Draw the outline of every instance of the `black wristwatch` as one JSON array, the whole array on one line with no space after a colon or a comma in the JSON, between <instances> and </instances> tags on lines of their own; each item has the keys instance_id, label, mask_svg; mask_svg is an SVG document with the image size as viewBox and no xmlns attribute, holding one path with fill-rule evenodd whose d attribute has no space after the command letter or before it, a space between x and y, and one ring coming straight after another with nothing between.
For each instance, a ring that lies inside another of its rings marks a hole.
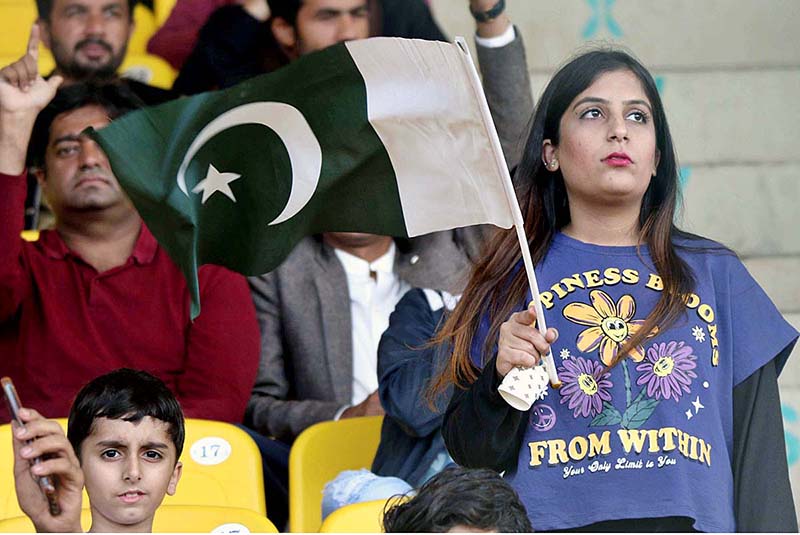
<instances>
[{"instance_id":1,"label":"black wristwatch","mask_svg":"<svg viewBox=\"0 0 800 535\"><path fill-rule=\"evenodd\" d=\"M487 11L479 12L474 11L470 6L470 11L475 20L480 23L489 21L499 16L505 9L505 0L498 0L496 4Z\"/></svg>"}]
</instances>

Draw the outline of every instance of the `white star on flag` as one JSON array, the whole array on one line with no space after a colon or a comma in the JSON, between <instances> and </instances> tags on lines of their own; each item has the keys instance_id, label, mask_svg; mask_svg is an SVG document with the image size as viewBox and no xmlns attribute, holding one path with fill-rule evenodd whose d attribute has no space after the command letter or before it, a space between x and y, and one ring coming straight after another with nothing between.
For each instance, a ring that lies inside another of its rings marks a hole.
<instances>
[{"instance_id":1,"label":"white star on flag","mask_svg":"<svg viewBox=\"0 0 800 535\"><path fill-rule=\"evenodd\" d=\"M236 203L236 199L230 187L230 183L240 178L241 175L234 173L221 173L210 163L206 177L197 184L192 190L193 193L200 193L202 190L202 196L201 203L204 204L210 196L217 192L221 192Z\"/></svg>"}]
</instances>

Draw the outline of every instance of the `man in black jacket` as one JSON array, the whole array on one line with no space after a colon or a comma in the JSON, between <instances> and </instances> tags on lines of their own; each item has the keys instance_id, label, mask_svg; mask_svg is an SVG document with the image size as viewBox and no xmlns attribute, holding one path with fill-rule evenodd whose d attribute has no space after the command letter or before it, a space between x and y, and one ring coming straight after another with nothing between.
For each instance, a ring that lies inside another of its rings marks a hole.
<instances>
[{"instance_id":1,"label":"man in black jacket","mask_svg":"<svg viewBox=\"0 0 800 535\"><path fill-rule=\"evenodd\" d=\"M197 43L175 82L174 89L183 94L193 94L207 90L228 87L251 77L274 70L300 55L343 41L377 35L438 40L445 40L444 35L435 22L428 7L423 0L243 0L240 4L225 6L214 12L200 32Z\"/></svg>"}]
</instances>

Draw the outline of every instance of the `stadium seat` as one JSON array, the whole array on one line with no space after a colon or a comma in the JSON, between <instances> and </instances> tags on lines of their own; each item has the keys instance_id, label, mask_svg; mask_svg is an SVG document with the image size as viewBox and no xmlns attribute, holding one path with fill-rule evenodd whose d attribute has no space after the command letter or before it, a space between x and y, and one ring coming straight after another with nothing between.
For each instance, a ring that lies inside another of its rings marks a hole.
<instances>
[{"instance_id":1,"label":"stadium seat","mask_svg":"<svg viewBox=\"0 0 800 535\"><path fill-rule=\"evenodd\" d=\"M406 497L394 498L370 501L353 504L340 508L329 515L323 522L319 532L324 533L378 533L383 532L383 515L388 505L405 501Z\"/></svg>"},{"instance_id":2,"label":"stadium seat","mask_svg":"<svg viewBox=\"0 0 800 535\"><path fill-rule=\"evenodd\" d=\"M246 509L206 506L170 505L162 505L157 511L154 519L153 532L158 533L204 532L225 533L278 533L277 529L266 517L251 510ZM0 520L0 533L31 533L35 532L32 522L25 516L21 516L10 519ZM84 531L89 529L91 522L91 511L84 509L81 515L81 524Z\"/></svg>"},{"instance_id":3,"label":"stadium seat","mask_svg":"<svg viewBox=\"0 0 800 535\"><path fill-rule=\"evenodd\" d=\"M25 240L31 242L37 241L39 238L39 230L23 230L21 233L21 237Z\"/></svg>"},{"instance_id":4,"label":"stadium seat","mask_svg":"<svg viewBox=\"0 0 800 535\"><path fill-rule=\"evenodd\" d=\"M13 2L5 1L0 2L0 56L10 56L17 59L25 52L32 24L38 17L35 0L18 0Z\"/></svg>"},{"instance_id":5,"label":"stadium seat","mask_svg":"<svg viewBox=\"0 0 800 535\"><path fill-rule=\"evenodd\" d=\"M163 504L173 506L216 506L228 508L247 509L266 517L266 511L261 456L255 443L246 432L229 423L187 418L185 446L181 459L184 465L181 480L175 495L166 497ZM0 426L0 490L0 519L17 517L22 515L16 499L13 474L13 455L10 423ZM84 491L83 507L88 509L88 498ZM57 420L66 430L67 420L63 418Z\"/></svg>"},{"instance_id":6,"label":"stadium seat","mask_svg":"<svg viewBox=\"0 0 800 535\"><path fill-rule=\"evenodd\" d=\"M134 9L134 18L135 26L128 45L128 54L142 54L146 53L146 45L150 38L155 32L158 26L154 13L148 8L141 4L137 4Z\"/></svg>"},{"instance_id":7,"label":"stadium seat","mask_svg":"<svg viewBox=\"0 0 800 535\"><path fill-rule=\"evenodd\" d=\"M156 24L158 28L163 25L166 21L170 14L173 8L176 3L176 0L154 0L153 4Z\"/></svg>"},{"instance_id":8,"label":"stadium seat","mask_svg":"<svg viewBox=\"0 0 800 535\"><path fill-rule=\"evenodd\" d=\"M182 456L183 470L176 494L165 498L164 505L201 505L248 509L266 517L266 507L261 456L256 444L246 432L231 424L208 420L186 419L186 439Z\"/></svg>"},{"instance_id":9,"label":"stadium seat","mask_svg":"<svg viewBox=\"0 0 800 535\"><path fill-rule=\"evenodd\" d=\"M335 478L340 471L351 469L370 468L378 446L382 421L382 415L371 417L353 418L318 423L308 428L299 435L290 451L289 466L289 527L292 532L317 532L321 525L321 513L322 489L327 482Z\"/></svg>"}]
</instances>

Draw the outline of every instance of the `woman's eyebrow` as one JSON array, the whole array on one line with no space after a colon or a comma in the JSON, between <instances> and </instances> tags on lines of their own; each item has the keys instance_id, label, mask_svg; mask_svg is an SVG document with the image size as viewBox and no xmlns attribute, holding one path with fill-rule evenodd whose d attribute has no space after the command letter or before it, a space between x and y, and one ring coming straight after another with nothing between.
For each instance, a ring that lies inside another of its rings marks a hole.
<instances>
[{"instance_id":1,"label":"woman's eyebrow","mask_svg":"<svg viewBox=\"0 0 800 535\"><path fill-rule=\"evenodd\" d=\"M595 97L588 96L581 99L574 104L573 110L577 108L579 105L587 103L596 103L608 105L607 104L611 103L606 99ZM629 100L623 101L623 104L627 106L636 104L645 106L652 111L650 104L646 101L641 99L633 99Z\"/></svg>"},{"instance_id":2,"label":"woman's eyebrow","mask_svg":"<svg viewBox=\"0 0 800 535\"><path fill-rule=\"evenodd\" d=\"M582 104L589 103L593 103L608 104L609 102L608 100L601 98L588 96L581 99L574 104L573 110Z\"/></svg>"}]
</instances>

